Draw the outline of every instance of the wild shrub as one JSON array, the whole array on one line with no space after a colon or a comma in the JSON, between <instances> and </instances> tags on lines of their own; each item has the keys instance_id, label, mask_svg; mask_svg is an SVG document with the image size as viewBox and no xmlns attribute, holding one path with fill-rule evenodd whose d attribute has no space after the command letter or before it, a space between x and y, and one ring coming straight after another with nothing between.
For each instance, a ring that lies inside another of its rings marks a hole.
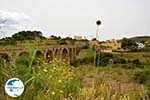
<instances>
[{"instance_id":1,"label":"wild shrub","mask_svg":"<svg viewBox=\"0 0 150 100\"><path fill-rule=\"evenodd\" d=\"M132 63L137 65L142 63L140 61L139 59L134 59L132 62Z\"/></svg>"},{"instance_id":2,"label":"wild shrub","mask_svg":"<svg viewBox=\"0 0 150 100\"><path fill-rule=\"evenodd\" d=\"M113 54L109 53L105 53L101 52L102 53L97 53L96 60L96 64L99 66L107 66L108 63L109 65L109 60L113 58Z\"/></svg>"},{"instance_id":3,"label":"wild shrub","mask_svg":"<svg viewBox=\"0 0 150 100\"><path fill-rule=\"evenodd\" d=\"M122 58L118 58L114 59L115 61L114 62L118 64L123 64L127 63L126 59Z\"/></svg>"},{"instance_id":4,"label":"wild shrub","mask_svg":"<svg viewBox=\"0 0 150 100\"><path fill-rule=\"evenodd\" d=\"M149 86L150 86L150 70L148 68L144 68L144 69L137 70L134 72L132 77L133 79L134 80L139 83L142 84Z\"/></svg>"},{"instance_id":5,"label":"wild shrub","mask_svg":"<svg viewBox=\"0 0 150 100\"><path fill-rule=\"evenodd\" d=\"M85 57L87 58L78 59L71 63L73 66L79 66L80 65L93 63L94 60L92 59L95 57Z\"/></svg>"},{"instance_id":6,"label":"wild shrub","mask_svg":"<svg viewBox=\"0 0 150 100\"><path fill-rule=\"evenodd\" d=\"M144 66L140 61L139 59L134 59L132 62L134 66L140 68L144 68Z\"/></svg>"}]
</instances>

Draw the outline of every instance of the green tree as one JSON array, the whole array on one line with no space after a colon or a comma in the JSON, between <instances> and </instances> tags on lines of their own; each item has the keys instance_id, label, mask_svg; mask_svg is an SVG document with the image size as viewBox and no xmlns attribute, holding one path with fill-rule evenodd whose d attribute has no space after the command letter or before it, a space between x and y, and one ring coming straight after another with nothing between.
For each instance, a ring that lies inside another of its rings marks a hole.
<instances>
[{"instance_id":1,"label":"green tree","mask_svg":"<svg viewBox=\"0 0 150 100\"><path fill-rule=\"evenodd\" d=\"M34 40L36 38L44 39L46 38L42 36L42 32L38 31L22 31L17 33L16 33L11 37L15 40Z\"/></svg>"},{"instance_id":2,"label":"green tree","mask_svg":"<svg viewBox=\"0 0 150 100\"><path fill-rule=\"evenodd\" d=\"M136 47L136 45L135 41L131 40L132 39L123 38L121 41L121 47L124 49L130 49L131 45L133 47Z\"/></svg>"},{"instance_id":3,"label":"green tree","mask_svg":"<svg viewBox=\"0 0 150 100\"><path fill-rule=\"evenodd\" d=\"M51 35L50 38L52 40L58 40L62 38L59 36L58 37L54 35Z\"/></svg>"}]
</instances>

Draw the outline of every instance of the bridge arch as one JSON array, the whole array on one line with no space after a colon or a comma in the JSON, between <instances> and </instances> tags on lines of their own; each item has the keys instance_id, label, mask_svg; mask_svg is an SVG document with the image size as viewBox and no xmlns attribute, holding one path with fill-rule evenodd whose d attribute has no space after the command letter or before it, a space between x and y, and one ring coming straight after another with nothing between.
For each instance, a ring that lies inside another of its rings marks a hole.
<instances>
[{"instance_id":1,"label":"bridge arch","mask_svg":"<svg viewBox=\"0 0 150 100\"><path fill-rule=\"evenodd\" d=\"M38 50L37 49L35 56L38 58L42 58L44 55L42 51Z\"/></svg>"},{"instance_id":2,"label":"bridge arch","mask_svg":"<svg viewBox=\"0 0 150 100\"><path fill-rule=\"evenodd\" d=\"M70 55L69 57L70 53L68 48L63 48L61 51L61 59L65 61L65 62L69 62L70 60Z\"/></svg>"},{"instance_id":3,"label":"bridge arch","mask_svg":"<svg viewBox=\"0 0 150 100\"><path fill-rule=\"evenodd\" d=\"M61 51L60 52L61 48L57 48L55 49L54 50L54 58L59 59L60 59Z\"/></svg>"},{"instance_id":4,"label":"bridge arch","mask_svg":"<svg viewBox=\"0 0 150 100\"><path fill-rule=\"evenodd\" d=\"M1 58L5 60L7 61L5 62L10 62L11 58L11 56L10 56L6 53L0 53L0 58Z\"/></svg>"},{"instance_id":5,"label":"bridge arch","mask_svg":"<svg viewBox=\"0 0 150 100\"><path fill-rule=\"evenodd\" d=\"M47 50L46 55L46 60L51 61L53 60L53 51L51 50Z\"/></svg>"}]
</instances>

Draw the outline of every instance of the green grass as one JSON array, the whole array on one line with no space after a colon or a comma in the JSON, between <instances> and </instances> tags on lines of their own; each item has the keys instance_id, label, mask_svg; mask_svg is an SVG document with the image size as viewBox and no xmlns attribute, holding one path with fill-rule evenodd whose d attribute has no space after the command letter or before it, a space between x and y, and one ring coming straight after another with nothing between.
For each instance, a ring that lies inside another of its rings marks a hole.
<instances>
[{"instance_id":1,"label":"green grass","mask_svg":"<svg viewBox=\"0 0 150 100\"><path fill-rule=\"evenodd\" d=\"M136 69L129 69L127 70L123 68L119 67L110 66L102 67L97 67L96 70L97 70L96 77L94 77L95 72L94 74L93 66L92 64L77 66L79 67L74 67L67 64L61 62L55 59L55 60L51 62L47 62L43 60L38 61L37 65L31 69L34 71L31 71L30 67L25 66L11 65L1 66L0 69L0 79L1 77L0 84L1 84L0 89L1 89L0 93L0 97L4 100L13 100L13 98L9 97L5 92L3 88L7 80L13 77L17 77L19 78L24 82L25 86L25 92L19 97L15 99L17 100L60 100L69 99L86 100L105 100L109 99L114 100L137 100L141 98L142 99L146 98L146 100L148 100L149 91L147 90L145 86L139 84L134 82L131 78L130 76ZM93 88L93 82L95 79L95 84ZM94 80L92 79L95 78Z\"/></svg>"}]
</instances>

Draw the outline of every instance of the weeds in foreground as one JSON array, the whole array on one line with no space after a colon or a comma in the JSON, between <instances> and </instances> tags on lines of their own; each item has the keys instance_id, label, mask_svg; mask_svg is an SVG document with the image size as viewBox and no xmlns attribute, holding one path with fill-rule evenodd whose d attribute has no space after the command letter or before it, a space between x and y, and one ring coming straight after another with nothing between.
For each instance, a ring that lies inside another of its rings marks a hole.
<instances>
[{"instance_id":1,"label":"weeds in foreground","mask_svg":"<svg viewBox=\"0 0 150 100\"><path fill-rule=\"evenodd\" d=\"M72 98L76 98L80 86L80 82L76 73L74 69L75 68L64 63L61 63L55 59L49 63L45 61L39 62L38 66L34 67L33 66L34 72L30 72L32 71L28 68L30 67L22 66L18 66L20 67L14 66L7 66L1 67L0 75L1 79L0 83L1 85L1 90L0 97L4 99L2 100L6 100L6 98L10 98L7 100L11 100L11 97L8 97L3 88L5 84L6 81L10 78L15 77L19 78L23 81L25 86L25 90L23 94L19 97L17 99L23 100L27 100L28 97L28 100L52 100L60 100L63 98L67 99Z\"/></svg>"},{"instance_id":2,"label":"weeds in foreground","mask_svg":"<svg viewBox=\"0 0 150 100\"><path fill-rule=\"evenodd\" d=\"M121 92L119 89L119 84L116 84L116 86L111 86L103 81L102 83L98 78L97 80L97 84L96 82L95 87L86 87L80 84L84 81L82 81L84 77L82 75L82 79L80 78L82 74L78 72L80 68L73 67L55 59L53 61L49 62L42 60L37 62L36 66L33 67L34 72L30 71L29 67L25 66L19 66L12 65L0 67L0 79L1 77L0 84L0 91L1 89L0 96L0 100L14 100L13 98L9 97L5 92L3 87L5 83L9 78L16 77L20 78L24 83L25 87L25 91L24 92L20 97L16 98L15 99L16 100L66 100L94 100L149 100L149 96L150 96L149 92L143 87L141 87L138 91L136 90L130 91L126 93ZM92 68L82 67L85 69L82 69L84 75L89 74L91 69ZM93 77L91 73L91 76L87 76L90 78ZM116 87L115 91L113 88L115 88Z\"/></svg>"}]
</instances>

